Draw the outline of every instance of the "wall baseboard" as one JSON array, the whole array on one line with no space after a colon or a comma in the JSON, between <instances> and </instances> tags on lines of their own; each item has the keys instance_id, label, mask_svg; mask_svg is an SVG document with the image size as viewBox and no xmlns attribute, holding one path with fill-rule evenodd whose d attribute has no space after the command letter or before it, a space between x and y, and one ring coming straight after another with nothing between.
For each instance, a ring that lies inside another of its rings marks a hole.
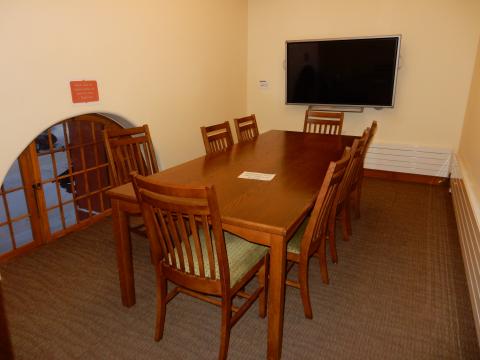
<instances>
[{"instance_id":1,"label":"wall baseboard","mask_svg":"<svg viewBox=\"0 0 480 360\"><path fill-rule=\"evenodd\" d=\"M479 203L471 189L469 180L464 171L460 160L455 156L453 156L452 163L452 174L450 182L451 187L455 214L466 274L469 291L476 328L477 334L477 338L480 343L480 212L478 212L478 207Z\"/></svg>"}]
</instances>

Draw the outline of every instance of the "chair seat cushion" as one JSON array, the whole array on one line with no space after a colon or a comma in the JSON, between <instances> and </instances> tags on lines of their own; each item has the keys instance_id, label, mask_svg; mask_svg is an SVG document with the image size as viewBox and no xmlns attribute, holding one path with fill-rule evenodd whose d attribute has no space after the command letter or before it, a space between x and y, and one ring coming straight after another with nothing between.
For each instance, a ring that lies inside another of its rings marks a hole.
<instances>
[{"instance_id":1,"label":"chair seat cushion","mask_svg":"<svg viewBox=\"0 0 480 360\"><path fill-rule=\"evenodd\" d=\"M300 254L301 246L301 241L305 232L308 223L311 217L307 216L299 227L291 238L287 244L287 252L293 253L296 254Z\"/></svg>"},{"instance_id":2,"label":"chair seat cushion","mask_svg":"<svg viewBox=\"0 0 480 360\"><path fill-rule=\"evenodd\" d=\"M268 247L252 243L244 239L227 232L224 232L226 246L230 271L230 281L232 287L255 265L263 258L267 255L269 251Z\"/></svg>"},{"instance_id":3,"label":"chair seat cushion","mask_svg":"<svg viewBox=\"0 0 480 360\"><path fill-rule=\"evenodd\" d=\"M252 243L242 238L236 236L228 232L224 231L224 235L230 273L230 286L232 287L268 253L268 247ZM200 237L202 255L204 266L205 277L210 278L210 269L205 238L202 231ZM190 240L194 267L193 271L196 276L200 276L199 264L197 258L194 242L191 235ZM217 254L214 246L215 266L215 280L220 278ZM188 260L185 258L185 271L190 274ZM184 258L186 256L185 245L182 243ZM175 250L175 255L178 263L178 254Z\"/></svg>"}]
</instances>

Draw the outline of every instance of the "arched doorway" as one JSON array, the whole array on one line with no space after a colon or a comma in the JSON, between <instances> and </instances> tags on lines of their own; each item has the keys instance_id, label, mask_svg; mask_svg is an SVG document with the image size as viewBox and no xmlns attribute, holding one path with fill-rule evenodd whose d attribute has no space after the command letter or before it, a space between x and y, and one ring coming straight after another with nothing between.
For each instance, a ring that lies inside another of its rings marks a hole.
<instances>
[{"instance_id":1,"label":"arched doorway","mask_svg":"<svg viewBox=\"0 0 480 360\"><path fill-rule=\"evenodd\" d=\"M27 147L11 167L0 189L0 260L11 257L58 238L67 233L88 225L109 214L110 204L105 192L110 188L110 183L107 158L105 152L102 131L107 127L120 127L117 123L102 115L96 114L88 114L67 119L52 126L40 134Z\"/></svg>"}]
</instances>

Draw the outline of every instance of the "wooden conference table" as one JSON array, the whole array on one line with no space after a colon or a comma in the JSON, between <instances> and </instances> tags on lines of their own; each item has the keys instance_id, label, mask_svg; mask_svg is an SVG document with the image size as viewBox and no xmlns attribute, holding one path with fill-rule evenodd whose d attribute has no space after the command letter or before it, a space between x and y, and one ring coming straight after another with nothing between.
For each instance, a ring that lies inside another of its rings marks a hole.
<instances>
[{"instance_id":1,"label":"wooden conference table","mask_svg":"<svg viewBox=\"0 0 480 360\"><path fill-rule=\"evenodd\" d=\"M190 183L215 184L224 229L250 241L270 247L270 266L268 296L268 358L278 360L281 356L285 289L286 251L287 242L312 207L321 185L330 161L339 159L345 147L351 145L355 137L347 136L324 135L272 130L261 135L254 141L235 145L225 152L210 154L160 172L151 176L156 179L171 183L192 184ZM132 185L128 183L108 191L112 205L113 228L117 249L117 258L122 300L123 305L129 307L135 304L135 292L131 245L127 213L138 213L139 209ZM272 181L264 181L237 178L244 171L276 174Z\"/></svg>"}]
</instances>

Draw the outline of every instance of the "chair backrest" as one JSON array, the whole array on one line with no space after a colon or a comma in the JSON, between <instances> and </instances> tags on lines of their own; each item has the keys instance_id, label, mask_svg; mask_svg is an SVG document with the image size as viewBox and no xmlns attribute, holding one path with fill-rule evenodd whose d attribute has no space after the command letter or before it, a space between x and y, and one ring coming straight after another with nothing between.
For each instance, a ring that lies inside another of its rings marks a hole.
<instances>
[{"instance_id":1,"label":"chair backrest","mask_svg":"<svg viewBox=\"0 0 480 360\"><path fill-rule=\"evenodd\" d=\"M210 126L204 127L206 126L201 127L202 136L207 154L216 152L221 151L227 148L233 144L233 139L229 123L227 120L226 122Z\"/></svg>"},{"instance_id":2,"label":"chair backrest","mask_svg":"<svg viewBox=\"0 0 480 360\"><path fill-rule=\"evenodd\" d=\"M140 175L134 175L133 181L144 219L148 238L149 238L154 265L161 267L164 275L179 285L198 291L221 294L222 286L228 287L230 279L227 256L218 203L214 186L192 186L163 184L153 179L146 178Z\"/></svg>"},{"instance_id":3,"label":"chair backrest","mask_svg":"<svg viewBox=\"0 0 480 360\"><path fill-rule=\"evenodd\" d=\"M331 162L326 174L308 223L302 239L300 256L308 257L314 253L320 244L322 236L325 236L329 218L339 186L343 178L350 159L350 149L347 147L341 159L336 162Z\"/></svg>"},{"instance_id":4,"label":"chair backrest","mask_svg":"<svg viewBox=\"0 0 480 360\"><path fill-rule=\"evenodd\" d=\"M316 133L325 134L340 135L342 132L344 113L342 112L329 112L317 111L308 109L305 114L305 118L303 131L309 133Z\"/></svg>"},{"instance_id":5,"label":"chair backrest","mask_svg":"<svg viewBox=\"0 0 480 360\"><path fill-rule=\"evenodd\" d=\"M345 175L339 188L335 202L335 207L344 202L349 195L353 185L357 179L360 172L363 168L363 157L364 151L369 134L369 127L364 132L361 138L354 140L351 150L350 159L346 170Z\"/></svg>"},{"instance_id":6,"label":"chair backrest","mask_svg":"<svg viewBox=\"0 0 480 360\"><path fill-rule=\"evenodd\" d=\"M124 129L105 129L103 133L104 137L107 155L109 162L112 181L113 185L117 186L131 181L130 173L135 171L144 176L158 172L158 167L148 127L147 124L139 127Z\"/></svg>"},{"instance_id":7,"label":"chair backrest","mask_svg":"<svg viewBox=\"0 0 480 360\"><path fill-rule=\"evenodd\" d=\"M259 134L256 119L255 114L240 118L235 118L234 120L237 136L239 142L244 142L249 141L256 138Z\"/></svg>"}]
</instances>

